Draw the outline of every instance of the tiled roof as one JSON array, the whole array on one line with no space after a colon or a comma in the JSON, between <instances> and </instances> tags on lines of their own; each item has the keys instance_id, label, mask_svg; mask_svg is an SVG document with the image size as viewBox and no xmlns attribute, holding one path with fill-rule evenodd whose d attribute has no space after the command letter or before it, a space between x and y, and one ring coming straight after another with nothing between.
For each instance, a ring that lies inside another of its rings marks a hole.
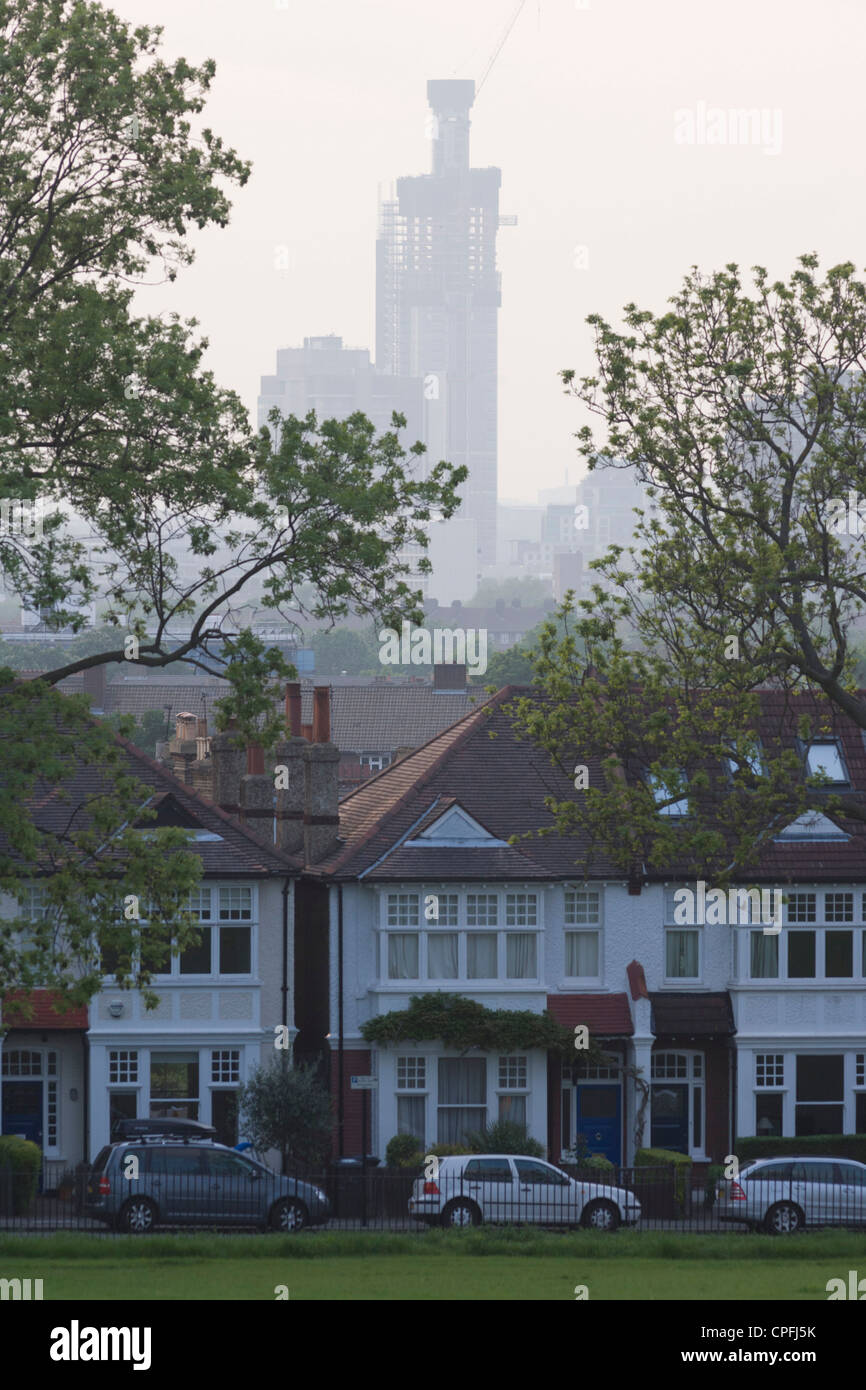
<instances>
[{"instance_id":1,"label":"tiled roof","mask_svg":"<svg viewBox=\"0 0 866 1390\"><path fill-rule=\"evenodd\" d=\"M590 1034L604 1037L632 1036L634 1029L627 996L624 992L612 994L560 994L547 996L547 1008L560 1024L571 1030L580 1025L588 1025Z\"/></svg>"},{"instance_id":2,"label":"tiled roof","mask_svg":"<svg viewBox=\"0 0 866 1390\"><path fill-rule=\"evenodd\" d=\"M839 739L851 779L851 789L829 788L843 800L854 797L862 807L866 801L866 733L841 711L826 703L818 707L812 696L763 691L761 695L761 714L758 731L764 745L774 753L797 747L797 720L807 714L817 724L819 719L827 724L820 736ZM832 841L812 840L772 841L765 846L749 871L749 880L782 884L805 880L828 881L843 878L866 881L866 823L849 821L843 825L847 840ZM672 864L662 877L674 877L679 870ZM794 817L787 817L776 829L780 833ZM711 775L718 775L718 771L708 764Z\"/></svg>"},{"instance_id":3,"label":"tiled roof","mask_svg":"<svg viewBox=\"0 0 866 1390\"><path fill-rule=\"evenodd\" d=\"M588 863L588 845L580 835L521 838L509 855L496 858L494 847L447 850L443 846L405 847L402 842L413 837L456 800L498 840L552 826L552 817L544 802L549 795L565 801L576 796L571 779L530 741L517 739L503 707L516 697L533 693L527 688L508 687L344 798L340 808L340 847L316 869L343 877L370 876L379 879L442 877L579 877L624 879L624 873L599 850ZM806 841L771 843L748 873L754 881L786 882L845 878L866 881L866 823L845 825L850 838L837 842ZM761 736L767 746L794 747L798 717L816 708L809 696L789 696L767 692L762 695ZM856 796L862 801L866 792L866 739L860 728L837 711L827 732L840 739ZM599 759L587 758L591 785L604 785L604 775ZM646 876L651 879L675 879L682 871L673 863Z\"/></svg>"},{"instance_id":4,"label":"tiled roof","mask_svg":"<svg viewBox=\"0 0 866 1390\"><path fill-rule=\"evenodd\" d=\"M689 990L681 992L650 992L652 1010L652 1031L657 1035L681 1037L692 1036L710 1036L723 1037L734 1036L735 1029L730 998L726 991L701 993Z\"/></svg>"},{"instance_id":5,"label":"tiled roof","mask_svg":"<svg viewBox=\"0 0 866 1390\"><path fill-rule=\"evenodd\" d=\"M371 683L334 685L331 689L331 739L344 753L392 753L403 747L416 747L450 726L486 698L480 687L456 692L434 691L431 685ZM210 733L215 731L214 704L232 689L227 682L170 684L155 680L114 682L106 687L105 712L130 713L138 717L147 710L169 708L170 733L174 733L174 719L183 711L208 718ZM313 684L301 684L302 722L313 723Z\"/></svg>"},{"instance_id":6,"label":"tiled roof","mask_svg":"<svg viewBox=\"0 0 866 1390\"><path fill-rule=\"evenodd\" d=\"M54 991L39 989L27 992L20 990L10 992L7 998L9 1004L26 1001L32 1005L32 1013L28 1016L9 1013L7 1027L26 1030L63 1030L86 1031L89 1026L87 1006L79 1006L63 1012L59 1006L59 995Z\"/></svg>"},{"instance_id":7,"label":"tiled roof","mask_svg":"<svg viewBox=\"0 0 866 1390\"><path fill-rule=\"evenodd\" d=\"M149 679L139 681L127 680L108 683L105 693L105 713L131 714L138 718L149 710L167 711L169 732L174 734L174 721L180 712L189 712L198 717L208 717L210 732L215 731L214 714L214 703L231 692L230 683L225 681L188 682Z\"/></svg>"},{"instance_id":8,"label":"tiled roof","mask_svg":"<svg viewBox=\"0 0 866 1390\"><path fill-rule=\"evenodd\" d=\"M183 820L220 837L212 841L192 841L186 848L200 856L205 875L245 875L258 877L296 872L301 866L297 859L259 841L233 817L199 795L126 740L118 737L117 742L123 751L126 773L135 777L142 785L142 803L161 793L169 793L181 810ZM40 830L57 835L88 824L87 804L94 797L105 794L109 785L99 768L81 763L71 778L61 787L38 778L26 803L27 811ZM5 837L0 833L0 849L5 848Z\"/></svg>"},{"instance_id":9,"label":"tiled roof","mask_svg":"<svg viewBox=\"0 0 866 1390\"><path fill-rule=\"evenodd\" d=\"M516 879L543 879L548 877L547 871L536 863L524 852L514 847L475 847L461 848L442 846L420 848L400 846L366 876L371 881L418 880L457 878L469 880Z\"/></svg>"},{"instance_id":10,"label":"tiled roof","mask_svg":"<svg viewBox=\"0 0 866 1390\"><path fill-rule=\"evenodd\" d=\"M450 850L437 846L399 851L400 859L391 853L399 841L432 820L434 808L443 811L455 800L496 838L507 841L510 836L552 825L552 816L544 803L547 796L567 797L574 794L571 780L552 765L547 754L530 742L518 740L501 706L523 690L508 686L483 705L345 797L340 806L340 834L343 845L315 868L351 878L375 869L376 877L395 877L398 864L410 865L420 875L421 863L429 863L431 875L458 874L475 856L486 859L484 874L493 876L492 848ZM553 835L522 840L499 865L511 877L578 877L577 862L585 848L578 839ZM598 854L592 868L592 876L623 877ZM590 776L597 781L603 776L600 763L589 760ZM380 871L378 861L390 856Z\"/></svg>"}]
</instances>

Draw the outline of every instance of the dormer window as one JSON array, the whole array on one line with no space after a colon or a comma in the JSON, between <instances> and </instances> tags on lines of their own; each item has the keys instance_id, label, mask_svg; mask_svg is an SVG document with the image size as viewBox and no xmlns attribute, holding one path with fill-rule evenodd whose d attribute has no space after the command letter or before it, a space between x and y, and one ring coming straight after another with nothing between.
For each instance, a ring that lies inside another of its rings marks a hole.
<instances>
[{"instance_id":1,"label":"dormer window","mask_svg":"<svg viewBox=\"0 0 866 1390\"><path fill-rule=\"evenodd\" d=\"M748 777L748 773L757 779L764 776L766 771L761 743L757 740L750 746L742 747L739 751L739 756L730 755L725 761L729 772L732 777L739 773Z\"/></svg>"},{"instance_id":2,"label":"dormer window","mask_svg":"<svg viewBox=\"0 0 866 1390\"><path fill-rule=\"evenodd\" d=\"M660 814L669 817L686 817L689 812L688 797L683 797L672 802L670 798L678 793L686 779L682 769L668 769L660 778L648 772L646 780Z\"/></svg>"},{"instance_id":3,"label":"dormer window","mask_svg":"<svg viewBox=\"0 0 866 1390\"><path fill-rule=\"evenodd\" d=\"M831 739L829 740L818 740L811 743L806 752L806 766L809 776L820 776L827 779L833 785L849 785L850 779L844 761L839 740Z\"/></svg>"}]
</instances>

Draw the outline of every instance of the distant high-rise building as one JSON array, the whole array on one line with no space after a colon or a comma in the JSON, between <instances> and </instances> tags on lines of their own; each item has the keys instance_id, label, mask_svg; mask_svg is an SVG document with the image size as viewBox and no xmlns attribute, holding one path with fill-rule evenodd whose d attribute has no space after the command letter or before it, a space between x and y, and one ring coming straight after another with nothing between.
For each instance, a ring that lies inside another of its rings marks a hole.
<instances>
[{"instance_id":1,"label":"distant high-rise building","mask_svg":"<svg viewBox=\"0 0 866 1390\"><path fill-rule=\"evenodd\" d=\"M476 522L480 564L496 562L497 484L497 316L500 303L500 278L495 265L501 170L469 167L469 112L476 94L472 80L436 80L427 83L433 154L431 174L398 178L395 197L382 202L377 247L376 328L376 370L389 376L421 378L425 415L424 437L431 460L443 459L468 468L468 479L461 492L465 500L459 514Z\"/></svg>"},{"instance_id":2,"label":"distant high-rise building","mask_svg":"<svg viewBox=\"0 0 866 1390\"><path fill-rule=\"evenodd\" d=\"M390 429L392 411L406 416L407 428L400 434L405 449L423 438L422 383L397 376L385 377L375 371L367 349L345 347L339 335L306 337L301 348L282 348L277 351L276 374L262 377L258 406L258 428L267 424L269 412L277 406L283 419L291 414L301 418L314 409L319 421L346 418L358 411L364 412L380 433Z\"/></svg>"}]
</instances>

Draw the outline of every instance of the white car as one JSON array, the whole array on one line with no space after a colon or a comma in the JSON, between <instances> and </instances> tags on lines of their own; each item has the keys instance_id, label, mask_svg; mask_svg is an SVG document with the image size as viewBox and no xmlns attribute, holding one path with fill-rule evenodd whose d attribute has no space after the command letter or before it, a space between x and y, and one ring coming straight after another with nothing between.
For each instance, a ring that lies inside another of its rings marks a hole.
<instances>
[{"instance_id":1,"label":"white car","mask_svg":"<svg viewBox=\"0 0 866 1390\"><path fill-rule=\"evenodd\" d=\"M855 1160L830 1157L792 1156L753 1161L741 1170L738 1181L721 1182L717 1191L719 1216L722 1221L739 1222L772 1234L793 1234L807 1226L818 1227L829 1225L866 1226L866 1165Z\"/></svg>"},{"instance_id":2,"label":"white car","mask_svg":"<svg viewBox=\"0 0 866 1390\"><path fill-rule=\"evenodd\" d=\"M460 1228L482 1224L522 1223L543 1225L584 1226L612 1232L621 1224L634 1224L640 1219L641 1207L634 1194L621 1187L577 1181L547 1162L531 1157L504 1155L457 1155L438 1159L438 1168L415 1181L409 1204L409 1214L422 1221Z\"/></svg>"}]
</instances>

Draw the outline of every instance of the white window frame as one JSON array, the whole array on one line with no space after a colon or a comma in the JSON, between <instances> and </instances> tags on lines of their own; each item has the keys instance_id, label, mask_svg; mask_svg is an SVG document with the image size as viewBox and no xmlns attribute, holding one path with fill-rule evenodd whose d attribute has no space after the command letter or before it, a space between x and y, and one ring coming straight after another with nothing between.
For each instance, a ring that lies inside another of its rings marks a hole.
<instances>
[{"instance_id":1,"label":"white window frame","mask_svg":"<svg viewBox=\"0 0 866 1390\"><path fill-rule=\"evenodd\" d=\"M207 881L190 893L187 911L197 919L197 926L210 929L210 960L208 969L200 972L180 972L180 953L172 949L168 969L154 976L161 981L183 984L206 981L246 982L256 979L258 970L259 901L258 884ZM248 929L250 934L250 967L248 973L220 972L220 931L224 929ZM223 895L226 895L226 911L244 912L243 894L249 892L249 917L223 918ZM240 901L234 906L235 894L240 896Z\"/></svg>"},{"instance_id":2,"label":"white window frame","mask_svg":"<svg viewBox=\"0 0 866 1390\"><path fill-rule=\"evenodd\" d=\"M805 766L808 777L817 775L821 766L819 759L819 749L832 749L835 754L835 759L841 776L837 777L833 775L834 769L830 767L825 768L829 781L824 784L828 786L841 786L850 785L850 777L842 748L841 739L837 738L818 738L811 741L805 751Z\"/></svg>"},{"instance_id":3,"label":"white window frame","mask_svg":"<svg viewBox=\"0 0 866 1390\"><path fill-rule=\"evenodd\" d=\"M697 925L664 926L663 945L664 957L662 962L664 983L674 988L679 987L692 987L697 983L702 983L704 966L704 946L703 925ZM669 932L690 933L696 934L698 943L698 965L697 974L693 976L678 975L672 976L667 975L667 962L668 958L667 943Z\"/></svg>"},{"instance_id":4,"label":"white window frame","mask_svg":"<svg viewBox=\"0 0 866 1390\"><path fill-rule=\"evenodd\" d=\"M426 884L406 890L379 889L378 926L379 945L376 950L378 988L404 990L410 984L420 987L454 989L458 987L487 990L495 988L537 990L544 977L544 928L543 919L544 891L540 886L518 885L501 888L485 884L460 887ZM389 951L388 938L391 933L418 935L418 976L392 980L388 972ZM431 938L442 933L456 934L458 939L458 973L456 977L434 978L429 975L428 943ZM496 936L496 975L469 978L467 968L468 934L479 932ZM532 977L507 976L507 937L516 933L532 935L535 939L536 972ZM509 894L532 895L535 899L536 925L521 925L505 925L506 899ZM495 898L497 926L468 924L468 898L470 894ZM457 922L426 918L424 906L429 896L455 898ZM409 925L397 924L389 919L392 910L399 915L399 896L413 896L417 901L418 921Z\"/></svg>"},{"instance_id":5,"label":"white window frame","mask_svg":"<svg viewBox=\"0 0 866 1390\"><path fill-rule=\"evenodd\" d=\"M563 980L571 984L586 988L598 984L604 977L603 951L603 933L600 927L579 927L565 926L563 934ZM595 975L572 975L568 973L568 947L567 938L571 935L594 935L597 940L597 958L598 968Z\"/></svg>"},{"instance_id":6,"label":"white window frame","mask_svg":"<svg viewBox=\"0 0 866 1390\"><path fill-rule=\"evenodd\" d=\"M42 1083L42 1116L43 1154L48 1158L56 1159L61 1154L60 1135L61 1097L61 1055L58 1048L48 1045L4 1047L0 1039L0 1092L6 1083L13 1083L19 1080L34 1080ZM22 1053L27 1054L27 1071L11 1070L11 1057L19 1058ZM52 1129L54 1133L54 1143L50 1142Z\"/></svg>"},{"instance_id":7,"label":"white window frame","mask_svg":"<svg viewBox=\"0 0 866 1390\"><path fill-rule=\"evenodd\" d=\"M241 1049L237 1047L226 1048L218 1047L210 1049L211 1063L211 1071L210 1084L211 1088L236 1087L241 1084ZM228 1069L229 1075L222 1074Z\"/></svg>"}]
</instances>

